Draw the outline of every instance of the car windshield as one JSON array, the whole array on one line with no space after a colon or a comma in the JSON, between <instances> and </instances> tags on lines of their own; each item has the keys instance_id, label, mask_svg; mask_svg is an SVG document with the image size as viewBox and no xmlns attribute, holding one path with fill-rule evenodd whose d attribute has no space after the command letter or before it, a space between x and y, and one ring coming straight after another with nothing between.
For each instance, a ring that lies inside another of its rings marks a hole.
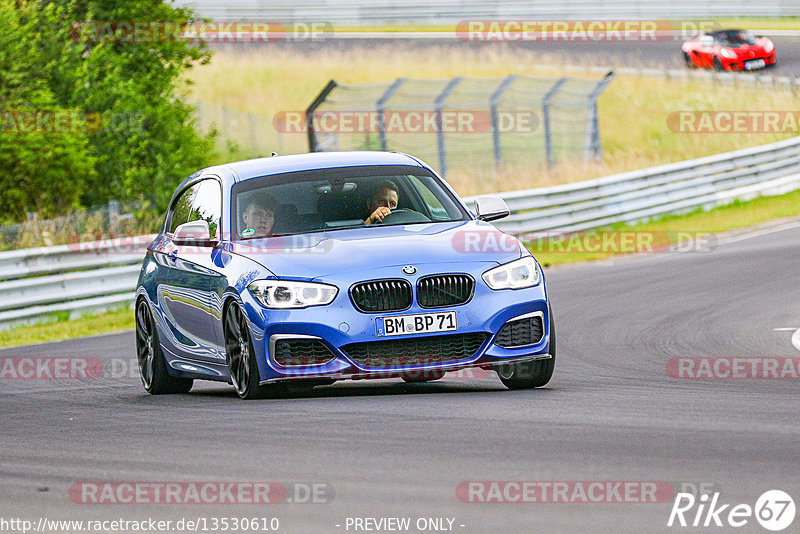
<instances>
[{"instance_id":1,"label":"car windshield","mask_svg":"<svg viewBox=\"0 0 800 534\"><path fill-rule=\"evenodd\" d=\"M716 39L724 46L738 47L744 44L752 45L755 44L755 39L748 31L740 30L727 30L723 31L717 32L715 34Z\"/></svg>"},{"instance_id":2,"label":"car windshield","mask_svg":"<svg viewBox=\"0 0 800 534\"><path fill-rule=\"evenodd\" d=\"M232 190L231 209L233 216L234 240L355 228L469 220L469 215L436 177L427 170L415 166L362 166L295 172L250 179L235 184Z\"/></svg>"}]
</instances>

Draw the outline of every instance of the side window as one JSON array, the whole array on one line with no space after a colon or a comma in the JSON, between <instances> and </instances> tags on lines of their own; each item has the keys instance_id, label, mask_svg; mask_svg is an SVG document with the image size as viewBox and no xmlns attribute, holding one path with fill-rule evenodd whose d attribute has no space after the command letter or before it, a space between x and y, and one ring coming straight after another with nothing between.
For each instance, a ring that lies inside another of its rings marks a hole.
<instances>
[{"instance_id":1,"label":"side window","mask_svg":"<svg viewBox=\"0 0 800 534\"><path fill-rule=\"evenodd\" d=\"M193 189L197 188L194 196L188 221L204 220L208 222L211 236L217 235L221 214L221 205L222 205L220 184L215 180L209 179L200 182L193 187Z\"/></svg>"},{"instance_id":2,"label":"side window","mask_svg":"<svg viewBox=\"0 0 800 534\"><path fill-rule=\"evenodd\" d=\"M169 230L170 233L174 233L178 226L189 221L189 217L192 210L192 206L198 191L200 184L195 184L195 185L185 190L175 202L171 219Z\"/></svg>"}]
</instances>

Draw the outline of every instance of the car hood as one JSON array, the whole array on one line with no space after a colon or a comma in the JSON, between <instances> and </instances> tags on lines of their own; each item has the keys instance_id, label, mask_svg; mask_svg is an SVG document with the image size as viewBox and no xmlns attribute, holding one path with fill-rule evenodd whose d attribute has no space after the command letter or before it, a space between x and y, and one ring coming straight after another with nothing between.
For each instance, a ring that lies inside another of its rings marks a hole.
<instances>
[{"instance_id":1,"label":"car hood","mask_svg":"<svg viewBox=\"0 0 800 534\"><path fill-rule=\"evenodd\" d=\"M452 223L437 223L351 229L233 242L233 252L258 262L279 278L305 280L333 277L341 278L344 273L357 273L356 277L363 277L366 271L409 265L452 264L487 263L501 264L520 258L525 250L517 239L499 231L491 224L479 221L461 221Z\"/></svg>"},{"instance_id":2,"label":"car hood","mask_svg":"<svg viewBox=\"0 0 800 534\"><path fill-rule=\"evenodd\" d=\"M726 48L735 53L739 59L745 60L763 57L762 56L766 53L765 50L766 42L757 39L754 45L743 44L737 47L725 46L721 48Z\"/></svg>"}]
</instances>

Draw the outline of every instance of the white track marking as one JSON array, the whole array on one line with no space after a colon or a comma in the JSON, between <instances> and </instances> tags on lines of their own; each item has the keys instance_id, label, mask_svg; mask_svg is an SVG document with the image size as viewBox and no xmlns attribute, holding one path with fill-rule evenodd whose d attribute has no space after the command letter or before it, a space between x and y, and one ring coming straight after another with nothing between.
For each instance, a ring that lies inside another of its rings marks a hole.
<instances>
[{"instance_id":1,"label":"white track marking","mask_svg":"<svg viewBox=\"0 0 800 534\"><path fill-rule=\"evenodd\" d=\"M792 327L780 327L772 329L775 331L794 331L791 340L792 345L800 352L800 328Z\"/></svg>"},{"instance_id":2,"label":"white track marking","mask_svg":"<svg viewBox=\"0 0 800 534\"><path fill-rule=\"evenodd\" d=\"M800 222L793 222L785 224L751 232L726 238L722 238L715 244L718 245L732 243L761 236L784 231L800 227Z\"/></svg>"}]
</instances>

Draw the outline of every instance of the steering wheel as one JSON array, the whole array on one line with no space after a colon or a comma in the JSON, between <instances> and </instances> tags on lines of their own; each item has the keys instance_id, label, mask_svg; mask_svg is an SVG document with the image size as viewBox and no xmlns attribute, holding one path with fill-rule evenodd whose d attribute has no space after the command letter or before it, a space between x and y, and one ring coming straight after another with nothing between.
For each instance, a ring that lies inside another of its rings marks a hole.
<instances>
[{"instance_id":1,"label":"steering wheel","mask_svg":"<svg viewBox=\"0 0 800 534\"><path fill-rule=\"evenodd\" d=\"M409 209L403 208L399 208L392 211L391 213L384 217L382 221L375 224L404 224L424 222L430 222L430 219L422 213Z\"/></svg>"}]
</instances>

